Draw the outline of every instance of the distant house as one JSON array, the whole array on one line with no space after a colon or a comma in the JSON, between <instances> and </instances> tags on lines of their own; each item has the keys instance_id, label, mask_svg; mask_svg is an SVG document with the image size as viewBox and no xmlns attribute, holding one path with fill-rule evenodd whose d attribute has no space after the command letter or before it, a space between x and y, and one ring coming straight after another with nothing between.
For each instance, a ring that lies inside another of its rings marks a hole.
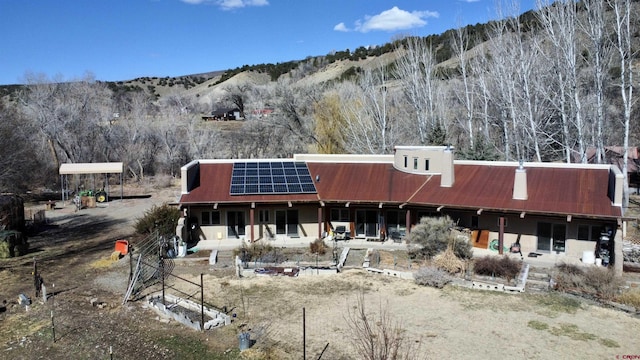
<instances>
[{"instance_id":1,"label":"distant house","mask_svg":"<svg viewBox=\"0 0 640 360\"><path fill-rule=\"evenodd\" d=\"M242 120L241 111L237 108L219 108L213 111L212 111L210 115L205 115L201 118L206 121L219 121L238 120Z\"/></svg>"},{"instance_id":2,"label":"distant house","mask_svg":"<svg viewBox=\"0 0 640 360\"><path fill-rule=\"evenodd\" d=\"M523 253L538 254L556 262L568 258L579 260L585 252L598 253L604 236L611 255L611 262L622 272L622 227L625 221L622 206L622 175L615 165L524 163L453 160L453 148L397 146L394 155L296 155L290 159L261 159L195 160L182 167L182 193L179 203L183 216L176 232L182 237L196 236L190 241L211 240L231 241L245 240L301 238L311 242L342 226L354 238L398 241L407 236L422 217L448 215L461 227L469 230L474 247L496 250L501 253L512 244L518 244ZM199 229L196 235L188 233L194 224Z\"/></svg>"},{"instance_id":3,"label":"distant house","mask_svg":"<svg viewBox=\"0 0 640 360\"><path fill-rule=\"evenodd\" d=\"M262 109L257 109L253 111L252 110L252 115L258 118L261 118L270 116L274 111L274 109L272 108L260 108Z\"/></svg>"},{"instance_id":4,"label":"distant house","mask_svg":"<svg viewBox=\"0 0 640 360\"><path fill-rule=\"evenodd\" d=\"M637 147L629 147L627 156L628 160L627 169L629 185L633 187L640 188L640 155ZM604 153L604 163L614 165L621 169L623 168L624 154L624 147L620 146L605 146ZM596 157L596 147L589 147L586 152L587 162L591 164L595 164L597 160ZM582 160L577 153L574 157L573 162L578 163Z\"/></svg>"}]
</instances>

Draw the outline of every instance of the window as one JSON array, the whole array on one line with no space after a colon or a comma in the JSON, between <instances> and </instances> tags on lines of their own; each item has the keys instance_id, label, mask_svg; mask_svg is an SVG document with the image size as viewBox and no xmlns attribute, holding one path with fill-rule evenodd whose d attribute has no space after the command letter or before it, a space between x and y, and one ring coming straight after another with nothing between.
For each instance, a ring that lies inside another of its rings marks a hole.
<instances>
[{"instance_id":1,"label":"window","mask_svg":"<svg viewBox=\"0 0 640 360\"><path fill-rule=\"evenodd\" d=\"M240 211L227 211L227 226L228 232L227 230L228 237L234 237L238 238L245 235L245 216L244 212Z\"/></svg>"},{"instance_id":2,"label":"window","mask_svg":"<svg viewBox=\"0 0 640 360\"><path fill-rule=\"evenodd\" d=\"M416 170L418 169L418 158L413 158L413 169Z\"/></svg>"},{"instance_id":3,"label":"window","mask_svg":"<svg viewBox=\"0 0 640 360\"><path fill-rule=\"evenodd\" d=\"M578 225L578 233L577 240L586 241L596 241L599 239L601 226L592 225L588 225Z\"/></svg>"},{"instance_id":4,"label":"window","mask_svg":"<svg viewBox=\"0 0 640 360\"><path fill-rule=\"evenodd\" d=\"M408 166L408 158L405 154L404 159L404 167L407 168Z\"/></svg>"},{"instance_id":5,"label":"window","mask_svg":"<svg viewBox=\"0 0 640 360\"><path fill-rule=\"evenodd\" d=\"M220 212L218 211L203 211L201 214L201 224L204 225L219 225L220 223Z\"/></svg>"},{"instance_id":6,"label":"window","mask_svg":"<svg viewBox=\"0 0 640 360\"><path fill-rule=\"evenodd\" d=\"M289 236L298 236L298 210L276 210L275 215L276 234L285 234Z\"/></svg>"},{"instance_id":7,"label":"window","mask_svg":"<svg viewBox=\"0 0 640 360\"><path fill-rule=\"evenodd\" d=\"M537 233L538 239L537 250L551 252L565 252L566 228L566 224L556 224L540 222L537 227Z\"/></svg>"},{"instance_id":8,"label":"window","mask_svg":"<svg viewBox=\"0 0 640 360\"><path fill-rule=\"evenodd\" d=\"M477 216L471 216L471 228L474 229L478 229L479 227L479 217Z\"/></svg>"},{"instance_id":9,"label":"window","mask_svg":"<svg viewBox=\"0 0 640 360\"><path fill-rule=\"evenodd\" d=\"M331 209L331 221L342 222L346 222L350 221L349 213L349 209Z\"/></svg>"},{"instance_id":10,"label":"window","mask_svg":"<svg viewBox=\"0 0 640 360\"><path fill-rule=\"evenodd\" d=\"M386 222L387 232L388 236L394 240L406 235L406 210L391 210L387 212L387 224Z\"/></svg>"},{"instance_id":11,"label":"window","mask_svg":"<svg viewBox=\"0 0 640 360\"><path fill-rule=\"evenodd\" d=\"M269 219L270 215L269 210L260 210L259 215L259 222L262 223L269 223L270 220Z\"/></svg>"},{"instance_id":12,"label":"window","mask_svg":"<svg viewBox=\"0 0 640 360\"><path fill-rule=\"evenodd\" d=\"M425 171L429 171L429 159L425 159Z\"/></svg>"}]
</instances>

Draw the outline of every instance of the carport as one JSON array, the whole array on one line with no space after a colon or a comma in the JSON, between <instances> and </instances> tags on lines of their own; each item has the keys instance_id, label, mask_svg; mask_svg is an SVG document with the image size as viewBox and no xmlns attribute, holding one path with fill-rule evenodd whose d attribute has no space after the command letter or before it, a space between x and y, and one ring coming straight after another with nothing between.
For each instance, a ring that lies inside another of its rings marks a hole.
<instances>
[{"instance_id":1,"label":"carport","mask_svg":"<svg viewBox=\"0 0 640 360\"><path fill-rule=\"evenodd\" d=\"M121 191L120 199L122 200L123 196L123 162L106 162L104 163L69 163L61 164L59 171L61 177L62 197L62 201L69 200L66 186L67 182L66 176L71 175L105 174L106 175L105 190L109 195L109 183L108 179L110 174L119 174L119 180ZM95 189L95 176L94 178L94 191Z\"/></svg>"}]
</instances>

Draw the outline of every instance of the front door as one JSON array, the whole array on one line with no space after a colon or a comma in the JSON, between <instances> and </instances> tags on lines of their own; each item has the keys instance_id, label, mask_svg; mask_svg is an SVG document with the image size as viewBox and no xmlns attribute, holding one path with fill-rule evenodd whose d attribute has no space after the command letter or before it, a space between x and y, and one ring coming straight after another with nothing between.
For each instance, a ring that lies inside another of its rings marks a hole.
<instances>
[{"instance_id":1,"label":"front door","mask_svg":"<svg viewBox=\"0 0 640 360\"><path fill-rule=\"evenodd\" d=\"M537 250L548 252L565 252L566 232L566 225L540 222L537 230L538 239Z\"/></svg>"},{"instance_id":2,"label":"front door","mask_svg":"<svg viewBox=\"0 0 640 360\"><path fill-rule=\"evenodd\" d=\"M245 224L246 226L244 212L240 211L227 211L227 228L228 232L227 237L232 237L239 238L245 235Z\"/></svg>"},{"instance_id":3,"label":"front door","mask_svg":"<svg viewBox=\"0 0 640 360\"><path fill-rule=\"evenodd\" d=\"M276 210L275 214L276 230L276 234L281 234L294 237L298 235L298 210Z\"/></svg>"},{"instance_id":4,"label":"front door","mask_svg":"<svg viewBox=\"0 0 640 360\"><path fill-rule=\"evenodd\" d=\"M378 223L378 210L357 210L356 213L355 227L356 229L356 236L363 237L375 237L379 236L378 232L379 228Z\"/></svg>"}]
</instances>

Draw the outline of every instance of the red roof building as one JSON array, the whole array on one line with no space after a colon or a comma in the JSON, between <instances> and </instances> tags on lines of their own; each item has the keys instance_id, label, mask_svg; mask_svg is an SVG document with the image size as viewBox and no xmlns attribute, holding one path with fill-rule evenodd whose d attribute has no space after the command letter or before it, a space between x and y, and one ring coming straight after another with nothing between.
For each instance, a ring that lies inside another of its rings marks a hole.
<instances>
[{"instance_id":1,"label":"red roof building","mask_svg":"<svg viewBox=\"0 0 640 360\"><path fill-rule=\"evenodd\" d=\"M499 239L502 244L520 243L523 252L579 257L586 251L594 251L601 234L606 231L621 241L621 232L614 231L622 224L622 175L616 166L608 165L453 161L453 149L442 147L424 147L398 146L394 155L297 155L290 159L240 160L196 160L182 167L182 193L179 203L185 215L184 223L197 224L199 231L195 241L205 239L244 239L250 241L280 237L321 238L338 226L345 226L350 237L383 240L402 240L422 216L448 215L462 228L469 229L476 247L490 246L480 238ZM185 229L180 236L191 236Z\"/></svg>"}]
</instances>

